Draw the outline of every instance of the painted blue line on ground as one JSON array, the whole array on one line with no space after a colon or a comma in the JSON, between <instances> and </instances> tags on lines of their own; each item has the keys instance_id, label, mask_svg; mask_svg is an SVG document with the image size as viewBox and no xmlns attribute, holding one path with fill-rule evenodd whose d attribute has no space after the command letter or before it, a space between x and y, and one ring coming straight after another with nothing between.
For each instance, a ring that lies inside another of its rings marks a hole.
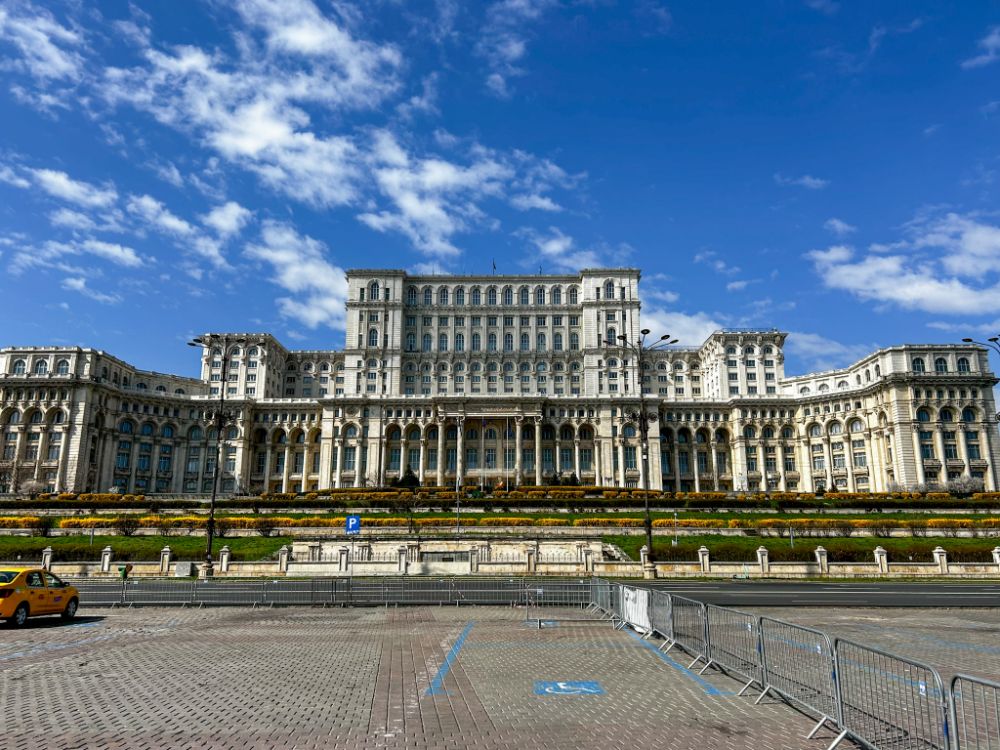
<instances>
[{"instance_id":1,"label":"painted blue line on ground","mask_svg":"<svg viewBox=\"0 0 1000 750\"><path fill-rule=\"evenodd\" d=\"M449 694L442 687L443 681L450 671L452 665L463 645L474 624L474 621L470 621L463 630L447 654L444 662L439 669L425 693L425 696L445 695Z\"/></svg>"},{"instance_id":2,"label":"painted blue line on ground","mask_svg":"<svg viewBox=\"0 0 1000 750\"><path fill-rule=\"evenodd\" d=\"M649 650L668 665L674 668L694 681L701 686L707 695L716 696L726 696L733 694L729 691L723 691L717 688L695 672L687 668L676 661L666 653L662 652L652 643L643 639L631 630L627 630L628 635L634 639L638 644Z\"/></svg>"}]
</instances>

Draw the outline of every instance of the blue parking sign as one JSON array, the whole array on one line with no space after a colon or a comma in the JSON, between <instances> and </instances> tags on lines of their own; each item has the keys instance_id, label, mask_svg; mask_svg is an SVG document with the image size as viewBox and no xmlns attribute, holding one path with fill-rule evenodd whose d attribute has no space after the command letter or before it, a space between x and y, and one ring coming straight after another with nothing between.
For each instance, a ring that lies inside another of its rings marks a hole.
<instances>
[{"instance_id":1,"label":"blue parking sign","mask_svg":"<svg viewBox=\"0 0 1000 750\"><path fill-rule=\"evenodd\" d=\"M345 530L347 534L359 534L361 525L361 517L358 515L348 515L345 520Z\"/></svg>"}]
</instances>

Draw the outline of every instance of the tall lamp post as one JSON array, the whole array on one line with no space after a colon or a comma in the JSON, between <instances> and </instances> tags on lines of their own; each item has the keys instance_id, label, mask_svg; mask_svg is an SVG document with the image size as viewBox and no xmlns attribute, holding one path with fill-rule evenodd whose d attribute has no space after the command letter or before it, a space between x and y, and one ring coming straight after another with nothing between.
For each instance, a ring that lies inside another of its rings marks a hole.
<instances>
[{"instance_id":1,"label":"tall lamp post","mask_svg":"<svg viewBox=\"0 0 1000 750\"><path fill-rule=\"evenodd\" d=\"M221 377L218 406L211 418L216 430L216 454L213 469L209 514L206 526L206 548L205 563L201 572L204 577L212 577L214 573L212 551L215 529L215 511L222 454L223 431L231 416L225 413L225 397L228 384L228 375L230 356L230 345L237 344L242 345L246 343L246 339L241 337L230 337L220 334L207 334L191 340L188 344L193 347L207 348L209 352L209 362L213 361L212 349L218 346L221 350Z\"/></svg>"},{"instance_id":2,"label":"tall lamp post","mask_svg":"<svg viewBox=\"0 0 1000 750\"><path fill-rule=\"evenodd\" d=\"M643 383L645 368L646 354L679 343L677 338L672 339L668 333L651 343L647 343L650 329L641 329L639 338L632 342L625 334L618 336L621 347L629 350L633 353L638 374L638 384L640 405L638 411L623 411L623 418L629 421L637 422L640 430L641 444L641 463L644 500L644 522L648 559L653 561L652 522L650 512L649 495L648 427L650 422L658 419L658 412L647 412L645 403Z\"/></svg>"}]
</instances>

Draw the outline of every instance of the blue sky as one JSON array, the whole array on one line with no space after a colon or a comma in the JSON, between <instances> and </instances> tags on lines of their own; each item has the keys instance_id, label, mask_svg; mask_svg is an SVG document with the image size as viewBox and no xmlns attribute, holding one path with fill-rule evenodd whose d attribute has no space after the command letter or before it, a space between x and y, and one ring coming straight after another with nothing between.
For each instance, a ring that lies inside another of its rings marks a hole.
<instances>
[{"instance_id":1,"label":"blue sky","mask_svg":"<svg viewBox=\"0 0 1000 750\"><path fill-rule=\"evenodd\" d=\"M488 273L495 258L500 273L573 271L585 265L640 266L647 326L696 346L716 327L773 326L789 331L788 373L843 365L879 346L990 335L1000 329L1000 6L985 2L840 2L829 0L700 3L650 0L429 0L259 0L165 3L0 1L0 275L6 311L2 345L78 344L103 348L142 367L193 375L198 368L184 340L206 330L265 330L297 349L342 347L344 268L399 267L419 272Z\"/></svg>"}]
</instances>

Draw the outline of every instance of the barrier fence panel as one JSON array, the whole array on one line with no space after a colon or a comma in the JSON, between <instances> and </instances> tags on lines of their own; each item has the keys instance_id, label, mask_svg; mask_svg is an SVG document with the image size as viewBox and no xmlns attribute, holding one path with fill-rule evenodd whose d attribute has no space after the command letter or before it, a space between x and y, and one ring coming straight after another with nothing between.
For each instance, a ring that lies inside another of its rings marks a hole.
<instances>
[{"instance_id":1,"label":"barrier fence panel","mask_svg":"<svg viewBox=\"0 0 1000 750\"><path fill-rule=\"evenodd\" d=\"M759 632L759 617L736 610L707 604L706 611L709 639L708 661L702 671L713 665L727 672L737 675L747 681L738 694L742 695L748 688L755 684L763 685L763 671Z\"/></svg>"},{"instance_id":2,"label":"barrier fence panel","mask_svg":"<svg viewBox=\"0 0 1000 750\"><path fill-rule=\"evenodd\" d=\"M265 588L259 581L234 579L220 579L218 580L199 580L192 582L192 599L191 604L199 606L245 606L262 604Z\"/></svg>"},{"instance_id":3,"label":"barrier fence panel","mask_svg":"<svg viewBox=\"0 0 1000 750\"><path fill-rule=\"evenodd\" d=\"M123 600L123 583L119 580L94 580L65 578L66 582L77 588L79 593L81 602L86 606L110 606L121 604Z\"/></svg>"},{"instance_id":4,"label":"barrier fence panel","mask_svg":"<svg viewBox=\"0 0 1000 750\"><path fill-rule=\"evenodd\" d=\"M539 628L543 626L543 617L548 609L557 608L564 610L576 610L559 612L552 615L562 622L602 622L606 619L601 611L591 607L592 583L588 580L545 579L547 580L526 579L524 585L525 621L534 621Z\"/></svg>"},{"instance_id":5,"label":"barrier fence panel","mask_svg":"<svg viewBox=\"0 0 1000 750\"><path fill-rule=\"evenodd\" d=\"M124 589L125 595L123 604L142 606L188 606L195 603L195 586L197 581L184 579L160 578L126 579Z\"/></svg>"},{"instance_id":6,"label":"barrier fence panel","mask_svg":"<svg viewBox=\"0 0 1000 750\"><path fill-rule=\"evenodd\" d=\"M841 720L835 670L835 656L832 642L827 635L817 630L762 616L759 622L764 688L756 703L771 692L814 713L819 721L807 737L812 738L826 723L840 728Z\"/></svg>"},{"instance_id":7,"label":"barrier fence panel","mask_svg":"<svg viewBox=\"0 0 1000 750\"><path fill-rule=\"evenodd\" d=\"M1000 750L1000 683L966 675L958 674L952 678L950 685L952 732L957 750Z\"/></svg>"},{"instance_id":8,"label":"barrier fence panel","mask_svg":"<svg viewBox=\"0 0 1000 750\"><path fill-rule=\"evenodd\" d=\"M671 610L671 603L672 599L670 595L653 589L650 593L650 621L653 631L669 642L673 637Z\"/></svg>"},{"instance_id":9,"label":"barrier fence panel","mask_svg":"<svg viewBox=\"0 0 1000 750\"><path fill-rule=\"evenodd\" d=\"M649 599L650 593L648 589L631 586L622 586L622 595L623 624L627 624L647 638L652 632L649 610Z\"/></svg>"},{"instance_id":10,"label":"barrier fence panel","mask_svg":"<svg viewBox=\"0 0 1000 750\"><path fill-rule=\"evenodd\" d=\"M671 594L671 640L666 643L666 651L670 651L675 644L695 658L688 667L689 669L700 661L708 662L708 635L705 607L703 603Z\"/></svg>"},{"instance_id":11,"label":"barrier fence panel","mask_svg":"<svg viewBox=\"0 0 1000 750\"><path fill-rule=\"evenodd\" d=\"M877 750L902 748L928 750L949 750L948 723L948 700L939 674L932 667L838 638L834 643L838 686L841 703L843 734L830 748L836 747L845 734Z\"/></svg>"}]
</instances>

